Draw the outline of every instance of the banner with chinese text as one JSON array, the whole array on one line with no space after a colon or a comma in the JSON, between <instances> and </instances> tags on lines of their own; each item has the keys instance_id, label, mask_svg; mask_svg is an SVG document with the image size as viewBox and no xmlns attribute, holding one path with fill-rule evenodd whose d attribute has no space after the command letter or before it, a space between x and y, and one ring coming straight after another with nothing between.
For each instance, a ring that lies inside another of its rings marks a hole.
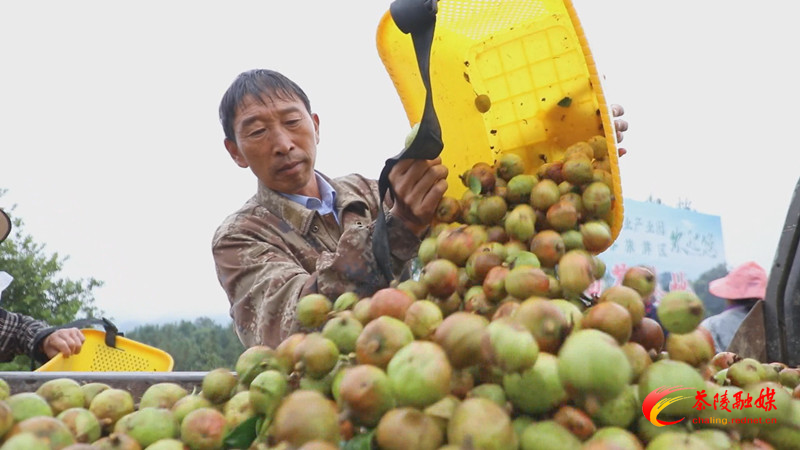
<instances>
[{"instance_id":1,"label":"banner with chinese text","mask_svg":"<svg viewBox=\"0 0 800 450\"><path fill-rule=\"evenodd\" d=\"M666 291L691 289L691 282L707 271L725 262L725 258L720 217L701 213L686 209L670 207L662 204L624 199L624 221L622 229L614 244L598 257L606 264L607 270L606 275L600 286L595 286L596 289L619 284L626 268L636 265L645 265L654 269L658 280L657 299Z\"/></svg>"}]
</instances>

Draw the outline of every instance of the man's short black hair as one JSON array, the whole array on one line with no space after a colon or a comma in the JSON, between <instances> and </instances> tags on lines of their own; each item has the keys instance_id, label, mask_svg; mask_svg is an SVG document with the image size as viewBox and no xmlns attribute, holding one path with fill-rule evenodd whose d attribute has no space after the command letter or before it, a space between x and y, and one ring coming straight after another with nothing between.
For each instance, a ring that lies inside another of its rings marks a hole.
<instances>
[{"instance_id":1,"label":"man's short black hair","mask_svg":"<svg viewBox=\"0 0 800 450\"><path fill-rule=\"evenodd\" d=\"M302 101L307 111L311 113L310 101L304 91L294 82L279 72L266 69L254 69L239 74L224 94L219 107L219 116L226 139L235 141L234 122L236 111L245 98L250 97L261 101L265 98L276 98L285 100L296 99Z\"/></svg>"}]
</instances>

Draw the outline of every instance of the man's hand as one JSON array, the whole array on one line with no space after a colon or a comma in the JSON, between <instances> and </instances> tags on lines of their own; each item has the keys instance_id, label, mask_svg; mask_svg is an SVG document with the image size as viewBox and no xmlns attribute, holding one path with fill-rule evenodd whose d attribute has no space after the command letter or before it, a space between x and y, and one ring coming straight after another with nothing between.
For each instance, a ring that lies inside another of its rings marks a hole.
<instances>
[{"instance_id":1,"label":"man's hand","mask_svg":"<svg viewBox=\"0 0 800 450\"><path fill-rule=\"evenodd\" d=\"M60 353L65 357L79 353L83 344L85 337L79 329L75 328L68 328L64 329L58 329L46 337L42 343L42 351L48 358L52 358Z\"/></svg>"},{"instance_id":2,"label":"man's hand","mask_svg":"<svg viewBox=\"0 0 800 450\"><path fill-rule=\"evenodd\" d=\"M389 175L389 179L395 194L395 202L391 209L392 216L402 221L407 228L419 236L425 231L434 217L436 209L448 186L446 179L449 171L441 162L441 157L433 160L409 159L400 160L392 169Z\"/></svg>"},{"instance_id":3,"label":"man's hand","mask_svg":"<svg viewBox=\"0 0 800 450\"><path fill-rule=\"evenodd\" d=\"M624 137L623 133L628 130L628 122L623 119L615 119L614 122L616 137L618 143L622 142ZM624 113L624 108L620 105L616 104L612 104L611 107L612 114L614 118L621 117ZM627 153L626 149L619 147L618 152L619 156L622 156Z\"/></svg>"}]
</instances>

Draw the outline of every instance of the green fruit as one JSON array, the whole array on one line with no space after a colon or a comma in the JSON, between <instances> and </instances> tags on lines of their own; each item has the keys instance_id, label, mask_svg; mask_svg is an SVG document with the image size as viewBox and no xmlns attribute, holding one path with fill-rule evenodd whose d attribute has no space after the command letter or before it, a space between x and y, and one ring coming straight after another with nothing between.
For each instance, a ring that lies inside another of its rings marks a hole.
<instances>
[{"instance_id":1,"label":"green fruit","mask_svg":"<svg viewBox=\"0 0 800 450\"><path fill-rule=\"evenodd\" d=\"M4 450L51 450L52 448L49 441L45 438L39 437L31 432L27 432L21 433L8 437L3 443L2 448Z\"/></svg>"},{"instance_id":2,"label":"green fruit","mask_svg":"<svg viewBox=\"0 0 800 450\"><path fill-rule=\"evenodd\" d=\"M58 414L57 418L69 428L78 443L92 443L101 437L102 433L102 429L98 420L87 408L81 407L73 407Z\"/></svg>"},{"instance_id":3,"label":"green fruit","mask_svg":"<svg viewBox=\"0 0 800 450\"><path fill-rule=\"evenodd\" d=\"M340 354L348 354L355 351L356 340L363 329L363 325L350 311L339 313L324 324L322 331L322 335L334 342L338 349Z\"/></svg>"},{"instance_id":4,"label":"green fruit","mask_svg":"<svg viewBox=\"0 0 800 450\"><path fill-rule=\"evenodd\" d=\"M6 381L4 379L0 378L0 400L4 400L8 398L10 395L10 387Z\"/></svg>"},{"instance_id":5,"label":"green fruit","mask_svg":"<svg viewBox=\"0 0 800 450\"><path fill-rule=\"evenodd\" d=\"M522 450L579 450L581 447L581 441L568 430L553 420L545 420L547 421L536 422L529 425L523 431L520 441Z\"/></svg>"},{"instance_id":6,"label":"green fruit","mask_svg":"<svg viewBox=\"0 0 800 450\"><path fill-rule=\"evenodd\" d=\"M700 439L712 450L726 450L734 448L734 441L729 434L721 430L707 429L694 431L692 435Z\"/></svg>"},{"instance_id":7,"label":"green fruit","mask_svg":"<svg viewBox=\"0 0 800 450\"><path fill-rule=\"evenodd\" d=\"M358 295L355 292L349 291L345 292L338 296L333 304L333 311L338 312L352 308L352 307L359 299Z\"/></svg>"},{"instance_id":8,"label":"green fruit","mask_svg":"<svg viewBox=\"0 0 800 450\"><path fill-rule=\"evenodd\" d=\"M730 365L727 371L727 378L732 385L744 388L745 387L766 380L766 370L762 364L753 358L744 358Z\"/></svg>"},{"instance_id":9,"label":"green fruit","mask_svg":"<svg viewBox=\"0 0 800 450\"><path fill-rule=\"evenodd\" d=\"M710 447L706 444L704 440L690 433L673 431L669 431L658 435L647 446L647 450L673 450L679 448L685 450L710 450Z\"/></svg>"},{"instance_id":10,"label":"green fruit","mask_svg":"<svg viewBox=\"0 0 800 450\"><path fill-rule=\"evenodd\" d=\"M247 420L256 415L256 413L252 406L250 399L250 390L243 390L238 392L229 400L223 405L222 411L227 421L228 426L230 429L234 429Z\"/></svg>"},{"instance_id":11,"label":"green fruit","mask_svg":"<svg viewBox=\"0 0 800 450\"><path fill-rule=\"evenodd\" d=\"M202 407L212 407L211 402L200 394L190 394L178 400L174 403L171 409L176 420L181 423L183 419L189 412Z\"/></svg>"},{"instance_id":12,"label":"green fruit","mask_svg":"<svg viewBox=\"0 0 800 450\"><path fill-rule=\"evenodd\" d=\"M540 352L534 366L520 373L509 373L503 376L503 386L509 399L516 409L527 414L538 415L551 411L568 400L568 396L562 384L558 374L558 359L553 355L546 353Z\"/></svg>"},{"instance_id":13,"label":"green fruit","mask_svg":"<svg viewBox=\"0 0 800 450\"><path fill-rule=\"evenodd\" d=\"M382 416L375 430L374 439L379 449L404 449L433 450L440 449L444 441L444 431L435 418L411 407L403 407L390 410Z\"/></svg>"},{"instance_id":14,"label":"green fruit","mask_svg":"<svg viewBox=\"0 0 800 450\"><path fill-rule=\"evenodd\" d=\"M507 398L504 390L502 386L494 383L483 383L471 389L467 394L467 398L477 397L486 398L493 401L493 402L502 407L506 407Z\"/></svg>"},{"instance_id":15,"label":"green fruit","mask_svg":"<svg viewBox=\"0 0 800 450\"><path fill-rule=\"evenodd\" d=\"M68 408L84 406L84 394L79 385L76 381L68 378L57 378L45 382L35 391L49 403L53 411L53 415L57 415Z\"/></svg>"},{"instance_id":16,"label":"green fruit","mask_svg":"<svg viewBox=\"0 0 800 450\"><path fill-rule=\"evenodd\" d=\"M123 389L115 388L110 388L98 393L93 399L90 405L89 409L99 420L105 433L113 430L117 421L124 416L135 411L135 406L133 397L131 393Z\"/></svg>"},{"instance_id":17,"label":"green fruit","mask_svg":"<svg viewBox=\"0 0 800 450\"><path fill-rule=\"evenodd\" d=\"M247 387L257 374L269 369L275 369L287 373L293 364L290 360L292 356L279 357L275 350L266 345L257 345L248 348L240 354L234 367L239 382L242 386ZM302 334L296 334L284 340L278 348L282 350L282 347L297 341L297 337L302 337Z\"/></svg>"},{"instance_id":18,"label":"green fruit","mask_svg":"<svg viewBox=\"0 0 800 450\"><path fill-rule=\"evenodd\" d=\"M113 432L126 434L132 437L144 448L160 439L177 437L179 433L179 425L173 414L169 409L153 407L145 407L129 414L119 419L116 423Z\"/></svg>"},{"instance_id":19,"label":"green fruit","mask_svg":"<svg viewBox=\"0 0 800 450\"><path fill-rule=\"evenodd\" d=\"M705 314L705 310L703 302L693 293L688 291L671 291L663 296L657 308L657 316L662 325L668 332L682 334L691 332L698 326L703 319Z\"/></svg>"},{"instance_id":20,"label":"green fruit","mask_svg":"<svg viewBox=\"0 0 800 450\"><path fill-rule=\"evenodd\" d=\"M449 393L452 374L452 369L445 352L440 346L432 342L424 341L413 341L400 349L392 358L389 363L386 371L399 406L413 406L421 409L431 405L443 398Z\"/></svg>"},{"instance_id":21,"label":"green fruit","mask_svg":"<svg viewBox=\"0 0 800 450\"><path fill-rule=\"evenodd\" d=\"M538 345L532 334L522 325L508 318L494 320L486 327L482 341L482 348L485 359L505 372L520 372L532 367L536 361L539 351Z\"/></svg>"},{"instance_id":22,"label":"green fruit","mask_svg":"<svg viewBox=\"0 0 800 450\"><path fill-rule=\"evenodd\" d=\"M607 449L612 448L622 450L642 450L642 445L638 437L634 434L626 429L615 427L600 427L584 444L586 449Z\"/></svg>"},{"instance_id":23,"label":"green fruit","mask_svg":"<svg viewBox=\"0 0 800 450\"><path fill-rule=\"evenodd\" d=\"M684 362L666 359L655 362L645 369L640 377L638 385L640 402L644 402L650 394L657 390L665 388L689 388L672 392L662 398L675 401L665 407L658 415L658 419L662 421L671 421L681 417L695 417L698 411L692 407L696 404L695 397L699 391L706 390L706 385L702 377L696 369ZM706 402L711 397L706 396Z\"/></svg>"},{"instance_id":24,"label":"green fruit","mask_svg":"<svg viewBox=\"0 0 800 450\"><path fill-rule=\"evenodd\" d=\"M4 401L0 400L0 439L9 431L14 424L14 420L12 411L9 405Z\"/></svg>"},{"instance_id":25,"label":"green fruit","mask_svg":"<svg viewBox=\"0 0 800 450\"><path fill-rule=\"evenodd\" d=\"M614 338L604 332L593 329L581 329L570 334L565 341L558 353L558 372L563 384L568 391L590 396L595 396L601 401L613 398L620 394L631 380L632 372L627 357Z\"/></svg>"},{"instance_id":26,"label":"green fruit","mask_svg":"<svg viewBox=\"0 0 800 450\"><path fill-rule=\"evenodd\" d=\"M206 373L202 381L202 395L214 404L221 404L227 401L234 395L238 382L236 374L229 369L225 368L216 368Z\"/></svg>"},{"instance_id":27,"label":"green fruit","mask_svg":"<svg viewBox=\"0 0 800 450\"><path fill-rule=\"evenodd\" d=\"M345 370L339 386L339 405L342 410L346 411L356 424L368 427L375 427L386 412L395 407L395 401L391 381L383 370L375 366L363 364L350 367Z\"/></svg>"},{"instance_id":28,"label":"green fruit","mask_svg":"<svg viewBox=\"0 0 800 450\"><path fill-rule=\"evenodd\" d=\"M52 449L61 449L76 443L75 438L67 425L54 417L46 416L38 416L29 418L15 424L5 437L9 438L19 434L23 434L30 433L38 437L46 440L50 445ZM1 448L6 449L5 443Z\"/></svg>"},{"instance_id":29,"label":"green fruit","mask_svg":"<svg viewBox=\"0 0 800 450\"><path fill-rule=\"evenodd\" d=\"M13 418L15 422L20 422L28 418L39 416L54 416L52 408L44 398L34 392L22 392L9 396L5 401L11 409Z\"/></svg>"},{"instance_id":30,"label":"green fruit","mask_svg":"<svg viewBox=\"0 0 800 450\"><path fill-rule=\"evenodd\" d=\"M268 370L257 375L249 385L251 407L258 413L270 417L288 391L288 382L286 376L282 373L276 370Z\"/></svg>"},{"instance_id":31,"label":"green fruit","mask_svg":"<svg viewBox=\"0 0 800 450\"><path fill-rule=\"evenodd\" d=\"M179 384L172 382L163 382L154 384L147 388L140 399L139 408L154 407L170 409L176 401L189 394L187 390Z\"/></svg>"},{"instance_id":32,"label":"green fruit","mask_svg":"<svg viewBox=\"0 0 800 450\"><path fill-rule=\"evenodd\" d=\"M299 300L296 307L296 317L298 322L304 327L311 329L321 326L327 318L327 316L333 309L333 303L325 296L321 294L308 294Z\"/></svg>"},{"instance_id":33,"label":"green fruit","mask_svg":"<svg viewBox=\"0 0 800 450\"><path fill-rule=\"evenodd\" d=\"M487 398L468 398L461 402L456 408L447 426L447 440L449 444L453 444L468 448L500 450L512 450L518 448L518 439L511 424L511 420L505 410Z\"/></svg>"},{"instance_id":34,"label":"green fruit","mask_svg":"<svg viewBox=\"0 0 800 450\"><path fill-rule=\"evenodd\" d=\"M605 427L611 427L628 428L641 413L641 408L637 401L636 391L637 387L634 384L625 389L617 396L601 404L598 410L591 416L593 420L598 426Z\"/></svg>"}]
</instances>

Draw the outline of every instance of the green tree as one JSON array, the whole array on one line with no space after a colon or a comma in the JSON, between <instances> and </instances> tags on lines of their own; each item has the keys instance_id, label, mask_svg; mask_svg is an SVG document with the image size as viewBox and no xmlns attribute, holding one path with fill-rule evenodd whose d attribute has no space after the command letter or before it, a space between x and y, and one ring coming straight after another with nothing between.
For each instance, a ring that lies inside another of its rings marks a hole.
<instances>
[{"instance_id":1,"label":"green tree","mask_svg":"<svg viewBox=\"0 0 800 450\"><path fill-rule=\"evenodd\" d=\"M245 350L234 331L232 322L225 326L221 325L206 317L202 317L191 321L184 320L179 322L159 325L145 325L136 327L124 336L137 341L160 349L170 354L174 360L174 371L207 371L221 367L233 369L239 356Z\"/></svg>"},{"instance_id":2,"label":"green tree","mask_svg":"<svg viewBox=\"0 0 800 450\"><path fill-rule=\"evenodd\" d=\"M68 258L55 253L49 254L42 243L37 243L33 237L24 232L22 219L12 215L14 208L6 209L12 219L13 225L11 234L4 242L0 243L0 270L8 273L15 279L2 293L2 307L10 311L28 315L54 326L65 324L78 318L97 317L103 313L94 306L94 298L93 289L102 286L102 282L92 278L74 280L58 276ZM27 356L19 355L12 362L0 364L0 370L28 370L31 362ZM0 190L0 198L6 191Z\"/></svg>"},{"instance_id":3,"label":"green tree","mask_svg":"<svg viewBox=\"0 0 800 450\"><path fill-rule=\"evenodd\" d=\"M706 311L706 317L717 314L723 311L725 307L725 299L720 298L715 296L708 291L708 286L711 281L726 276L728 272L727 266L723 263L710 269L699 276L692 284L693 289L696 294L704 303Z\"/></svg>"}]
</instances>

